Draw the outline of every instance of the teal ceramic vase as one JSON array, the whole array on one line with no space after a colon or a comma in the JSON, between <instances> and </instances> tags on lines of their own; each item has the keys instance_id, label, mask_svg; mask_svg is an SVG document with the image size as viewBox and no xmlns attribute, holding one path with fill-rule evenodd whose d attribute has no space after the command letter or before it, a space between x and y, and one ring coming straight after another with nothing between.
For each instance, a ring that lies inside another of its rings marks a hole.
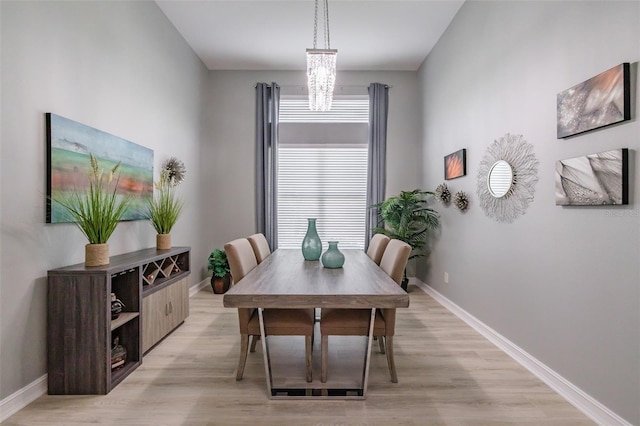
<instances>
[{"instance_id":1,"label":"teal ceramic vase","mask_svg":"<svg viewBox=\"0 0 640 426\"><path fill-rule=\"evenodd\" d=\"M345 260L345 256L338 248L338 241L329 241L328 243L329 247L322 256L321 260L324 267L326 268L333 269L342 268L344 264Z\"/></svg>"},{"instance_id":2,"label":"teal ceramic vase","mask_svg":"<svg viewBox=\"0 0 640 426\"><path fill-rule=\"evenodd\" d=\"M305 260L314 261L319 260L322 252L322 244L316 229L316 218L308 218L308 228L305 236L302 242L302 252Z\"/></svg>"}]
</instances>

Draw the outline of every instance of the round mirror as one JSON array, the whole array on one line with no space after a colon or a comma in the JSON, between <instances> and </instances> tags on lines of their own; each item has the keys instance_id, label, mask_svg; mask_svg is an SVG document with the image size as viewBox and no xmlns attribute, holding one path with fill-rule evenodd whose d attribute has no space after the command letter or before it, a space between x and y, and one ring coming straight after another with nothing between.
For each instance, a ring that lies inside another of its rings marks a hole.
<instances>
[{"instance_id":1,"label":"round mirror","mask_svg":"<svg viewBox=\"0 0 640 426\"><path fill-rule=\"evenodd\" d=\"M487 185L489 191L493 197L498 198L505 196L511 188L513 181L513 171L509 163L503 160L499 160L492 165L487 176Z\"/></svg>"}]
</instances>

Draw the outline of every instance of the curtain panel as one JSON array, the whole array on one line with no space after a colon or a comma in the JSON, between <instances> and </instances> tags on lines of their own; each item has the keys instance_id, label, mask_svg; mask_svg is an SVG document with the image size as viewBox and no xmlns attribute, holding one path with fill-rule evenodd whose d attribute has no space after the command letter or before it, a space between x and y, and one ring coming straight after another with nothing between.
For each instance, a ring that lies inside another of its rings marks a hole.
<instances>
[{"instance_id":1,"label":"curtain panel","mask_svg":"<svg viewBox=\"0 0 640 426\"><path fill-rule=\"evenodd\" d=\"M368 141L369 145L368 170L367 206L371 206L379 203L385 200L386 176L386 147L388 112L388 86L380 83L373 83L368 87L369 97L369 128ZM368 247L369 241L373 234L373 229L384 224L380 224L378 220L379 216L379 208L368 208L366 224L366 234L365 251Z\"/></svg>"},{"instance_id":2,"label":"curtain panel","mask_svg":"<svg viewBox=\"0 0 640 426\"><path fill-rule=\"evenodd\" d=\"M255 183L256 203L256 231L264 234L272 250L277 249L277 150L279 111L280 86L273 82L271 84L263 83L256 83L256 179Z\"/></svg>"}]
</instances>

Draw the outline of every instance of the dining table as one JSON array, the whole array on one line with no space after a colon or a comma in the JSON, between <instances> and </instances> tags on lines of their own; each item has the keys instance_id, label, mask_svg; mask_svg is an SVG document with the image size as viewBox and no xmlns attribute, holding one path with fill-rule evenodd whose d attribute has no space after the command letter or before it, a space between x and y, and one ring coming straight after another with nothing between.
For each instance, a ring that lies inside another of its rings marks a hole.
<instances>
[{"instance_id":1,"label":"dining table","mask_svg":"<svg viewBox=\"0 0 640 426\"><path fill-rule=\"evenodd\" d=\"M223 306L230 308L256 308L259 317L264 366L269 399L293 398L366 399L375 313L377 309L390 308L405 308L409 306L409 295L362 250L356 249L340 249L345 257L344 266L335 269L325 268L320 260L313 261L305 260L300 249L277 249L233 286L223 296ZM295 386L274 387L268 341L265 332L263 311L270 308L287 309L316 308L371 309L371 314L362 371L358 386L336 387L328 387L317 380Z\"/></svg>"}]
</instances>

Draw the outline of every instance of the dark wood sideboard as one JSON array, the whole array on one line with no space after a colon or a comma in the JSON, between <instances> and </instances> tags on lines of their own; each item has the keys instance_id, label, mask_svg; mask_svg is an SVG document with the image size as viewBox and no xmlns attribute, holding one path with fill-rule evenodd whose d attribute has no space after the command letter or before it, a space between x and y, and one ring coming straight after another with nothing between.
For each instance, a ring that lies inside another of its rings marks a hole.
<instances>
[{"instance_id":1,"label":"dark wood sideboard","mask_svg":"<svg viewBox=\"0 0 640 426\"><path fill-rule=\"evenodd\" d=\"M145 249L111 257L108 265L96 267L87 267L82 263L48 271L47 354L48 394L106 394L141 364L143 354L183 322L189 314L188 279L190 272L190 247L174 247L168 250ZM111 352L116 337L127 352L126 362L115 369L111 369ZM115 293L117 298L125 305L117 319L111 320L111 293Z\"/></svg>"}]
</instances>

